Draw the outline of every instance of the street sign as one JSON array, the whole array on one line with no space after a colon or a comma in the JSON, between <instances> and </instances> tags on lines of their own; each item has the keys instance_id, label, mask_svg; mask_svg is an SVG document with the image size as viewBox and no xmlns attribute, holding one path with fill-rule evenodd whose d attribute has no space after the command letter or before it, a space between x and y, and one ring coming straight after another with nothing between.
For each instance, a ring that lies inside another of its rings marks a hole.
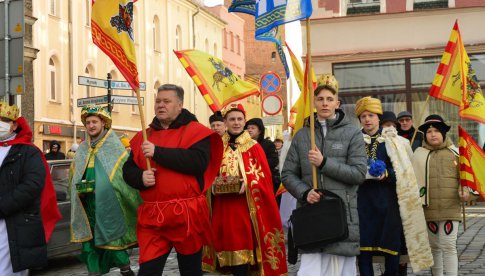
<instances>
[{"instance_id":1,"label":"street sign","mask_svg":"<svg viewBox=\"0 0 485 276\"><path fill-rule=\"evenodd\" d=\"M279 91L279 90L281 86L281 80L279 76L275 73L274 72L270 72L263 75L260 80L260 86L263 91L267 93L271 93Z\"/></svg>"},{"instance_id":2,"label":"street sign","mask_svg":"<svg viewBox=\"0 0 485 276\"><path fill-rule=\"evenodd\" d=\"M10 94L23 94L25 85L24 84L23 71L24 67L23 63L24 49L24 43L23 39L24 33L24 1L20 0L10 0L8 6L8 34L5 33L5 22L4 18L5 12L5 2L0 0L0 15L2 15L2 19L0 21L0 96L4 96L6 93L6 80L9 86L8 90ZM8 72L6 70L6 63L7 57L5 51L6 43L8 43ZM8 80L6 78L6 73L10 76ZM5 40L6 36L8 36L10 40Z\"/></svg>"},{"instance_id":3,"label":"street sign","mask_svg":"<svg viewBox=\"0 0 485 276\"><path fill-rule=\"evenodd\" d=\"M274 116L267 116L262 118L263 123L265 126L274 125L282 125L284 124L284 120L283 115L278 115Z\"/></svg>"},{"instance_id":4,"label":"street sign","mask_svg":"<svg viewBox=\"0 0 485 276\"><path fill-rule=\"evenodd\" d=\"M104 96L99 96L95 97L83 98L77 99L77 107L82 107L86 105L93 104L107 104L108 100L108 96L106 95Z\"/></svg>"},{"instance_id":5,"label":"street sign","mask_svg":"<svg viewBox=\"0 0 485 276\"><path fill-rule=\"evenodd\" d=\"M138 104L137 99L137 97L123 96L116 95L112 95L111 98L112 103L115 104L135 105L137 105ZM144 105L144 98L142 97L140 97L141 101L141 104Z\"/></svg>"},{"instance_id":6,"label":"street sign","mask_svg":"<svg viewBox=\"0 0 485 276\"><path fill-rule=\"evenodd\" d=\"M275 115L281 111L283 104L282 100L279 96L271 94L270 94L263 99L262 107L264 112L269 115Z\"/></svg>"},{"instance_id":7,"label":"street sign","mask_svg":"<svg viewBox=\"0 0 485 276\"><path fill-rule=\"evenodd\" d=\"M81 85L95 87L104 88L108 89L108 81L103 79L92 78L90 77L78 76L78 84ZM111 88L114 90L132 90L132 89L128 82L124 81L111 81ZM146 88L146 83L142 82L140 84L140 90L145 92Z\"/></svg>"},{"instance_id":8,"label":"street sign","mask_svg":"<svg viewBox=\"0 0 485 276\"><path fill-rule=\"evenodd\" d=\"M79 76L78 77L78 84L81 85L95 87L104 88L108 88L108 81L106 80L94 78Z\"/></svg>"},{"instance_id":9,"label":"street sign","mask_svg":"<svg viewBox=\"0 0 485 276\"><path fill-rule=\"evenodd\" d=\"M112 81L111 84L111 88L115 90L132 90L132 88L127 81ZM140 90L142 91L146 91L146 83L144 82L140 82Z\"/></svg>"}]
</instances>

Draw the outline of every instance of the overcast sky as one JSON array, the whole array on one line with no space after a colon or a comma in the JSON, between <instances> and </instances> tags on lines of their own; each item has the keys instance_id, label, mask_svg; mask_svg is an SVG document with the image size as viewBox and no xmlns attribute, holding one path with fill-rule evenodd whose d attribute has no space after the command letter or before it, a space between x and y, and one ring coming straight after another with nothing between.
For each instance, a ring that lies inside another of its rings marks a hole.
<instances>
[{"instance_id":1,"label":"overcast sky","mask_svg":"<svg viewBox=\"0 0 485 276\"><path fill-rule=\"evenodd\" d=\"M223 4L223 0L204 0L205 4L210 7Z\"/></svg>"}]
</instances>

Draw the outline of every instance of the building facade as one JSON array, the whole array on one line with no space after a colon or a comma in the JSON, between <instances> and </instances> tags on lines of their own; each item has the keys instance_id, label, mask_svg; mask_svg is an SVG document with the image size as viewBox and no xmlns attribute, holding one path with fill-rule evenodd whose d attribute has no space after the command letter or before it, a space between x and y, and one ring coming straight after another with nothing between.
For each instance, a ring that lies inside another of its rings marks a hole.
<instances>
[{"instance_id":1,"label":"building facade","mask_svg":"<svg viewBox=\"0 0 485 276\"><path fill-rule=\"evenodd\" d=\"M485 141L485 126L473 121L460 119L458 115L458 107L433 98L425 105L426 98L455 21L458 21L464 43L478 77L481 81L485 80L485 33L479 30L485 23L485 5L484 1L452 0L352 0L348 1L338 0L313 0L314 11L311 21L311 30L312 60L316 73L333 72L340 83L340 96L346 113L355 118L354 112L355 102L363 96L372 96L381 99L384 110L397 113L407 110L413 113L417 125L421 124L426 116L433 113L441 114L452 127L450 135L457 144L457 127L460 123L482 145ZM305 54L307 48L303 45Z\"/></svg>"},{"instance_id":2,"label":"building facade","mask_svg":"<svg viewBox=\"0 0 485 276\"><path fill-rule=\"evenodd\" d=\"M77 103L79 99L106 95L107 89L78 85L79 76L101 79L106 79L109 72L114 80L124 81L123 77L108 57L92 43L90 22L91 14L91 0L51 0L47 1L33 0L33 16L38 19L33 28L33 46L38 49L37 58L34 62L34 141L36 145L46 150L50 141L57 140L61 142L62 151L67 151L73 143L84 139L84 127L80 120L80 108ZM134 30L139 80L146 83L146 91L141 91L141 95L144 99L145 128L154 117L153 107L157 89L161 84L170 83L182 86L185 91L184 107L196 114L200 122L207 122L211 112L200 94L172 51L194 48L206 50L218 57L222 57L222 40L221 33L226 23L205 9L200 3L188 0L145 0L136 2L134 6ZM136 105L116 105L112 109L113 128L117 133L132 136L141 129L140 114ZM112 95L135 96L131 90L114 90Z\"/></svg>"}]
</instances>

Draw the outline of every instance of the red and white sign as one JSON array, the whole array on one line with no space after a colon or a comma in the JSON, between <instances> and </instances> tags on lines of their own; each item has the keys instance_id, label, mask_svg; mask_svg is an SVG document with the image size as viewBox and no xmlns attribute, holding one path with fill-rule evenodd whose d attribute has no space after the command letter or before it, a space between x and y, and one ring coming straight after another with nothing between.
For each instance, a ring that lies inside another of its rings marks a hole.
<instances>
[{"instance_id":1,"label":"red and white sign","mask_svg":"<svg viewBox=\"0 0 485 276\"><path fill-rule=\"evenodd\" d=\"M278 114L281 110L283 106L283 102L281 98L279 96L270 94L263 99L262 106L264 112L269 115L274 115Z\"/></svg>"}]
</instances>

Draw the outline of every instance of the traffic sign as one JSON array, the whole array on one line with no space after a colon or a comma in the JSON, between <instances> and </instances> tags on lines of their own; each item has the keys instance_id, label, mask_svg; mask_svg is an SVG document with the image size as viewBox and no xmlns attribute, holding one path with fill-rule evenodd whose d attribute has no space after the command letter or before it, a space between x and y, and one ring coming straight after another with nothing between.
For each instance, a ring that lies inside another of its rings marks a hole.
<instances>
[{"instance_id":1,"label":"traffic sign","mask_svg":"<svg viewBox=\"0 0 485 276\"><path fill-rule=\"evenodd\" d=\"M99 96L95 97L83 98L77 99L77 105L78 107L82 107L86 105L93 104L107 104L108 100L108 96L106 95L104 96Z\"/></svg>"},{"instance_id":2,"label":"traffic sign","mask_svg":"<svg viewBox=\"0 0 485 276\"><path fill-rule=\"evenodd\" d=\"M262 107L264 112L269 115L275 115L281 111L283 105L283 101L280 97L276 95L270 94L263 99Z\"/></svg>"},{"instance_id":3,"label":"traffic sign","mask_svg":"<svg viewBox=\"0 0 485 276\"><path fill-rule=\"evenodd\" d=\"M277 115L273 116L267 116L262 118L263 123L265 126L274 125L282 125L284 124L284 120L283 115Z\"/></svg>"},{"instance_id":4,"label":"traffic sign","mask_svg":"<svg viewBox=\"0 0 485 276\"><path fill-rule=\"evenodd\" d=\"M137 105L138 104L137 97L123 96L116 95L112 95L111 98L112 103L117 104L133 105ZM140 96L141 104L144 105L144 98Z\"/></svg>"},{"instance_id":5,"label":"traffic sign","mask_svg":"<svg viewBox=\"0 0 485 276\"><path fill-rule=\"evenodd\" d=\"M108 81L106 80L94 78L79 76L78 77L78 84L81 85L93 87L108 88Z\"/></svg>"},{"instance_id":6,"label":"traffic sign","mask_svg":"<svg viewBox=\"0 0 485 276\"><path fill-rule=\"evenodd\" d=\"M279 90L281 86L281 80L277 73L271 72L270 72L263 75L260 80L260 86L263 91L267 93L271 93L279 91Z\"/></svg>"},{"instance_id":7,"label":"traffic sign","mask_svg":"<svg viewBox=\"0 0 485 276\"><path fill-rule=\"evenodd\" d=\"M78 76L78 84L81 85L95 87L104 88L108 89L108 80L93 78L90 77ZM132 90L132 89L128 82L124 81L111 81L111 88L114 90ZM146 90L146 83L142 82L140 82L140 88L141 92Z\"/></svg>"},{"instance_id":8,"label":"traffic sign","mask_svg":"<svg viewBox=\"0 0 485 276\"><path fill-rule=\"evenodd\" d=\"M117 90L132 90L132 88L127 81L111 81L111 88ZM140 82L140 90L142 91L146 91L146 83L144 82Z\"/></svg>"},{"instance_id":9,"label":"traffic sign","mask_svg":"<svg viewBox=\"0 0 485 276\"><path fill-rule=\"evenodd\" d=\"M23 66L24 58L24 43L23 39L24 35L24 1L20 0L10 0L8 3L8 8L7 12L8 22L7 20L8 28L7 33L5 33L5 21L2 15L5 15L5 1L0 1L0 13L2 17L0 21L0 96L6 95L6 83L8 83L8 90L9 94L22 94L24 91L24 79L23 74L24 64ZM6 53L8 56L8 73L5 65L7 59ZM8 53L5 52L5 48L8 43ZM5 77L8 74L8 78Z\"/></svg>"}]
</instances>

